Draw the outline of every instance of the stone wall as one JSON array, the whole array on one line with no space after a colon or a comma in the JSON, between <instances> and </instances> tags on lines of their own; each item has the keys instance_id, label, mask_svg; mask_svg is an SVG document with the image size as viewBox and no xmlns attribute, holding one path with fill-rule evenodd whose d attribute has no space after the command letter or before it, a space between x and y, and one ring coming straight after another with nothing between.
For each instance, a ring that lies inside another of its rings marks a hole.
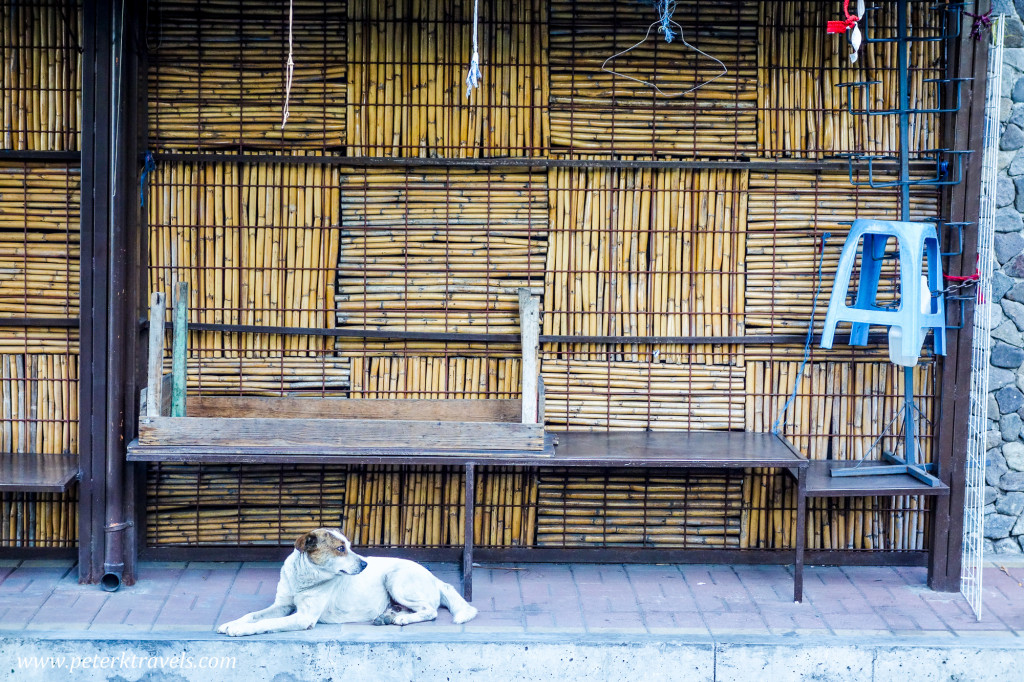
<instances>
[{"instance_id":1,"label":"stone wall","mask_svg":"<svg viewBox=\"0 0 1024 682\"><path fill-rule=\"evenodd\" d=\"M1024 0L993 0L993 15L1004 14L1007 18L1001 109L1001 131L996 205L995 270L992 285L992 347L988 405L989 427L987 441L985 515L985 554L1021 554L1024 550L1024 366L1024 244L1022 233L1024 208L1024 22Z\"/></svg>"}]
</instances>

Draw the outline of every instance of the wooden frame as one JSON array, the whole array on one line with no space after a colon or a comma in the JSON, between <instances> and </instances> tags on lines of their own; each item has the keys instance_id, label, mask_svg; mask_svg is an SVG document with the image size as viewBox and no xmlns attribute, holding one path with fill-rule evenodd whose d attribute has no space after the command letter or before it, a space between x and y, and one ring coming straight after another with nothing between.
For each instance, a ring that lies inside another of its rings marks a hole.
<instances>
[{"instance_id":1,"label":"wooden frame","mask_svg":"<svg viewBox=\"0 0 1024 682\"><path fill-rule=\"evenodd\" d=\"M519 292L523 356L522 399L442 400L373 400L340 398L208 397L185 398L187 287L183 281L176 290L172 374L163 376L163 344L166 307L163 293L152 294L148 372L149 390L142 393L138 436L130 459L145 459L145 449L195 446L204 449L227 448L233 452L245 448L290 450L314 448L337 455L368 456L458 452L495 452L550 456L550 445L545 438L543 419L543 392L538 363L539 294L524 288Z\"/></svg>"}]
</instances>

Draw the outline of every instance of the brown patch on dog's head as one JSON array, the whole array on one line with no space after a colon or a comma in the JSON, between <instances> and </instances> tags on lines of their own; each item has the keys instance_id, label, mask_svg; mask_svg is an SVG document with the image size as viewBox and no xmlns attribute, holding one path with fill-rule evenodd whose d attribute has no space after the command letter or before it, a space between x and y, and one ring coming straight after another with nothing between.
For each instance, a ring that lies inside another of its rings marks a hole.
<instances>
[{"instance_id":1,"label":"brown patch on dog's head","mask_svg":"<svg viewBox=\"0 0 1024 682\"><path fill-rule=\"evenodd\" d=\"M295 548L301 552L305 553L312 562L319 565L324 565L333 558L345 556L349 549L347 541L339 529L318 528L299 537L295 543Z\"/></svg>"}]
</instances>

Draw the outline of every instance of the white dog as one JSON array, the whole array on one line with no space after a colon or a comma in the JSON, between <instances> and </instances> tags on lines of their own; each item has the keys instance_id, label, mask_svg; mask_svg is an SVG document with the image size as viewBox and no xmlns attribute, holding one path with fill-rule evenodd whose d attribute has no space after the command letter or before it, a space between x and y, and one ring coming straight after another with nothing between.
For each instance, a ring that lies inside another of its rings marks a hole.
<instances>
[{"instance_id":1,"label":"white dog","mask_svg":"<svg viewBox=\"0 0 1024 682\"><path fill-rule=\"evenodd\" d=\"M403 625L435 619L439 605L444 605L452 614L454 624L464 623L476 616L477 610L465 601L453 586L435 578L424 566L405 559L362 557L351 551L349 541L339 530L319 528L298 538L294 550L282 567L274 604L269 607L221 625L217 632L231 636L309 629L319 622L339 623L372 621L376 625L394 624Z\"/></svg>"}]
</instances>

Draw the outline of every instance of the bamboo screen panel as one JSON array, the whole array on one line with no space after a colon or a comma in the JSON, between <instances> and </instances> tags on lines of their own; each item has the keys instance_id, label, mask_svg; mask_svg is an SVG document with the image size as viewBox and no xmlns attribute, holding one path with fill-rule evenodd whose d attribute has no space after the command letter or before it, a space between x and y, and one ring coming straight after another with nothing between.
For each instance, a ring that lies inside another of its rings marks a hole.
<instances>
[{"instance_id":1,"label":"bamboo screen panel","mask_svg":"<svg viewBox=\"0 0 1024 682\"><path fill-rule=\"evenodd\" d=\"M358 329L519 334L518 288L542 285L547 251L548 189L546 176L540 173L460 170L447 169L434 171L372 170L362 174L347 174L341 179L342 229L338 271L337 326Z\"/></svg>"},{"instance_id":2,"label":"bamboo screen panel","mask_svg":"<svg viewBox=\"0 0 1024 682\"><path fill-rule=\"evenodd\" d=\"M78 37L81 33L80 0L44 0L33 2L7 2L0 6L0 47L3 53L3 75L0 84L3 130L0 148L7 150L32 151L74 151L80 148L81 84L81 51Z\"/></svg>"},{"instance_id":3,"label":"bamboo screen panel","mask_svg":"<svg viewBox=\"0 0 1024 682\"><path fill-rule=\"evenodd\" d=\"M897 109L898 75L896 49L893 44L863 44L857 63L849 63L847 42L822 30L828 20L840 17L839 3L797 0L760 3L758 38L758 140L761 153L769 157L783 156L819 158L854 152L895 156L899 145L898 118L890 116L853 116L850 111ZM950 88L926 81L945 77L942 42L911 42L910 46L908 76L910 108L935 109ZM943 3L909 2L908 31L918 39L943 35ZM910 128L912 150L924 151L940 148L939 114L912 114ZM896 33L896 1L876 2L865 18L872 39L892 38ZM877 82L869 87L841 88L840 83Z\"/></svg>"},{"instance_id":4,"label":"bamboo screen panel","mask_svg":"<svg viewBox=\"0 0 1024 682\"><path fill-rule=\"evenodd\" d=\"M349 40L347 147L349 156L445 157L530 156L544 154L548 137L548 34L545 1L479 3L479 32L480 62L487 71L479 89L467 98L465 80L473 49L473 0L417 0L383 3L372 0L349 0L348 35Z\"/></svg>"},{"instance_id":5,"label":"bamboo screen panel","mask_svg":"<svg viewBox=\"0 0 1024 682\"><path fill-rule=\"evenodd\" d=\"M683 39L667 43L657 30L655 11L643 6L590 0L555 0L550 4L551 38L550 74L551 140L552 151L568 153L634 154L703 157L734 157L757 152L757 37L758 3L727 0L711 3L679 2L673 19L682 27ZM697 50L720 61L725 67L724 75L720 65ZM659 95L646 83L653 83L664 95Z\"/></svg>"},{"instance_id":6,"label":"bamboo screen panel","mask_svg":"<svg viewBox=\"0 0 1024 682\"><path fill-rule=\"evenodd\" d=\"M213 3L202 0L151 0L148 9L147 49L149 56L149 144L162 149L300 150L338 148L345 143L346 73L345 3L334 0L295 0L293 4L293 79L289 96L287 125L281 128L287 86L283 68L288 58L288 3Z\"/></svg>"},{"instance_id":7,"label":"bamboo screen panel","mask_svg":"<svg viewBox=\"0 0 1024 682\"><path fill-rule=\"evenodd\" d=\"M712 549L742 547L741 516L744 474L733 470L711 471L689 470L649 470L644 473L628 470L551 469L540 472L538 489L537 547L639 547Z\"/></svg>"},{"instance_id":8,"label":"bamboo screen panel","mask_svg":"<svg viewBox=\"0 0 1024 682\"><path fill-rule=\"evenodd\" d=\"M853 221L863 217L898 220L900 215L900 193L898 188L877 189L851 186L847 175L780 173L751 173L747 203L746 236L745 321L748 334L805 332L816 288L819 257L822 265L822 285L815 317L816 331L823 324L832 283L846 236ZM910 218L915 221L937 220L939 193L933 189L914 190L910 196ZM894 300L898 273L893 257L895 244L892 239L880 278L879 301ZM850 281L856 282L860 269L856 269ZM822 254L822 236L829 234ZM888 178L879 174L878 181Z\"/></svg>"},{"instance_id":9,"label":"bamboo screen panel","mask_svg":"<svg viewBox=\"0 0 1024 682\"><path fill-rule=\"evenodd\" d=\"M78 168L5 163L0 164L0 321L0 382L0 452L74 454L78 452L79 384L79 235L80 173ZM0 496L0 546L74 547L77 535L76 504L77 488L66 494L3 492Z\"/></svg>"},{"instance_id":10,"label":"bamboo screen panel","mask_svg":"<svg viewBox=\"0 0 1024 682\"><path fill-rule=\"evenodd\" d=\"M279 328L330 329L334 320L334 275L340 239L339 173L333 166L295 164L178 163L161 165L150 180L148 208L150 231L150 290L164 291L171 302L174 282L187 281L190 293L189 324L230 324ZM194 330L189 335L189 386L200 393L275 394L309 390L331 395L348 389L348 362L332 356L332 337L289 333L245 333Z\"/></svg>"}]
</instances>

